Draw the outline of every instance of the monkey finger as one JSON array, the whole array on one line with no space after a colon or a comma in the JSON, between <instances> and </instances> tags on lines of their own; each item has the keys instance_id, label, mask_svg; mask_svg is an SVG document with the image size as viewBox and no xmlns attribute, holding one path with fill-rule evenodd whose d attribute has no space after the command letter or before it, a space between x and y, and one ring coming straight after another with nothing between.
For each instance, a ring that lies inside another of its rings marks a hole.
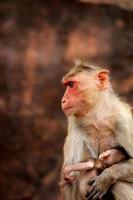
<instances>
[{"instance_id":1,"label":"monkey finger","mask_svg":"<svg viewBox=\"0 0 133 200\"><path fill-rule=\"evenodd\" d=\"M64 173L64 179L72 180L76 177L74 175L70 175L69 173Z\"/></svg>"},{"instance_id":2,"label":"monkey finger","mask_svg":"<svg viewBox=\"0 0 133 200\"><path fill-rule=\"evenodd\" d=\"M92 200L96 200L99 199L100 195L100 192L96 193L92 199Z\"/></svg>"},{"instance_id":3,"label":"monkey finger","mask_svg":"<svg viewBox=\"0 0 133 200\"><path fill-rule=\"evenodd\" d=\"M107 192L104 192L100 194L99 199L103 199L102 198L105 194Z\"/></svg>"},{"instance_id":4,"label":"monkey finger","mask_svg":"<svg viewBox=\"0 0 133 200\"><path fill-rule=\"evenodd\" d=\"M94 196L97 195L97 191L95 190L88 196L87 200L93 200Z\"/></svg>"},{"instance_id":5,"label":"monkey finger","mask_svg":"<svg viewBox=\"0 0 133 200\"><path fill-rule=\"evenodd\" d=\"M71 176L69 177L70 181L71 181L75 180L75 176Z\"/></svg>"},{"instance_id":6,"label":"monkey finger","mask_svg":"<svg viewBox=\"0 0 133 200\"><path fill-rule=\"evenodd\" d=\"M97 192L96 188L93 186L89 193L87 195L87 200L91 200L92 198Z\"/></svg>"},{"instance_id":7,"label":"monkey finger","mask_svg":"<svg viewBox=\"0 0 133 200\"><path fill-rule=\"evenodd\" d=\"M95 187L91 187L91 190L90 188L89 193L88 191L85 197L87 197L85 198L90 197L88 196L92 193L90 192L94 192L92 191L96 188Z\"/></svg>"},{"instance_id":8,"label":"monkey finger","mask_svg":"<svg viewBox=\"0 0 133 200\"><path fill-rule=\"evenodd\" d=\"M72 178L72 176L70 177L69 175L68 177L64 177L64 180L67 182L71 182L75 179L74 175Z\"/></svg>"},{"instance_id":9,"label":"monkey finger","mask_svg":"<svg viewBox=\"0 0 133 200\"><path fill-rule=\"evenodd\" d=\"M92 193L95 188L94 184L92 184L90 190L89 188L89 193L88 191L87 196L91 193Z\"/></svg>"}]
</instances>

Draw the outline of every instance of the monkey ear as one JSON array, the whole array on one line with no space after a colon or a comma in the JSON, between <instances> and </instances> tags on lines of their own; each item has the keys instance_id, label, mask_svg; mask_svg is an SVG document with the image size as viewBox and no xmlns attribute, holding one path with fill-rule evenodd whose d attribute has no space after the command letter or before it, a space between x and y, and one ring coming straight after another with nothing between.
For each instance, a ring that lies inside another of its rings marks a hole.
<instances>
[{"instance_id":1,"label":"monkey ear","mask_svg":"<svg viewBox=\"0 0 133 200\"><path fill-rule=\"evenodd\" d=\"M96 77L98 81L98 85L97 85L99 89L103 90L102 89L104 90L104 89L108 88L109 82L109 70L103 70L99 71L96 75Z\"/></svg>"},{"instance_id":2,"label":"monkey ear","mask_svg":"<svg viewBox=\"0 0 133 200\"><path fill-rule=\"evenodd\" d=\"M105 151L99 155L99 159L102 160L103 160L107 159L111 152L111 150L107 150Z\"/></svg>"}]
</instances>

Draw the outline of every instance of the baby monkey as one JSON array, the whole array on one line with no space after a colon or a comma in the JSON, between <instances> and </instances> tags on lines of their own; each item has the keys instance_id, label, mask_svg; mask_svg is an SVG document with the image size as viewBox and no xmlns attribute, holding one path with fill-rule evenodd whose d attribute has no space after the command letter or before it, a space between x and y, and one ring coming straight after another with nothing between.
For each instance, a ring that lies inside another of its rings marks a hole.
<instances>
[{"instance_id":1,"label":"baby monkey","mask_svg":"<svg viewBox=\"0 0 133 200\"><path fill-rule=\"evenodd\" d=\"M82 172L80 176L80 182L79 187L80 195L81 195L83 199L87 199L89 192L90 189L95 177L99 175L103 170L115 164L125 160L128 159L128 156L124 149L120 147L116 148L114 148L107 150L100 154L97 160L95 159L88 159L88 161L74 164L68 165L66 165L63 169L63 177L66 182L72 184L76 177L73 172L79 171ZM86 191L88 192L86 195Z\"/></svg>"}]
</instances>

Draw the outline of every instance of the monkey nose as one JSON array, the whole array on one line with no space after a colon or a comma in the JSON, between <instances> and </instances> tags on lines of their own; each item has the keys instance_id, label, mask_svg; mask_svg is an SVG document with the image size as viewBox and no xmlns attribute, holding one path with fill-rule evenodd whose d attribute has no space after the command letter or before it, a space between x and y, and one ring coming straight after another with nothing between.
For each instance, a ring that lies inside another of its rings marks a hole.
<instances>
[{"instance_id":1,"label":"monkey nose","mask_svg":"<svg viewBox=\"0 0 133 200\"><path fill-rule=\"evenodd\" d=\"M64 104L66 101L67 100L62 100L62 104Z\"/></svg>"}]
</instances>

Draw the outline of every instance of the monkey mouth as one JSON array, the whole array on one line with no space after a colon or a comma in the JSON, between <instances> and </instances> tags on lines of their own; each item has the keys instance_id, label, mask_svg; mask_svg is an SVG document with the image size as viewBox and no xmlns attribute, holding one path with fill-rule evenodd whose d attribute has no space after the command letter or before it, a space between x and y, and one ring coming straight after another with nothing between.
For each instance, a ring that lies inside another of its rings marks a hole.
<instances>
[{"instance_id":1,"label":"monkey mouth","mask_svg":"<svg viewBox=\"0 0 133 200\"><path fill-rule=\"evenodd\" d=\"M73 108L71 105L70 107L65 107L61 109L65 112Z\"/></svg>"}]
</instances>

